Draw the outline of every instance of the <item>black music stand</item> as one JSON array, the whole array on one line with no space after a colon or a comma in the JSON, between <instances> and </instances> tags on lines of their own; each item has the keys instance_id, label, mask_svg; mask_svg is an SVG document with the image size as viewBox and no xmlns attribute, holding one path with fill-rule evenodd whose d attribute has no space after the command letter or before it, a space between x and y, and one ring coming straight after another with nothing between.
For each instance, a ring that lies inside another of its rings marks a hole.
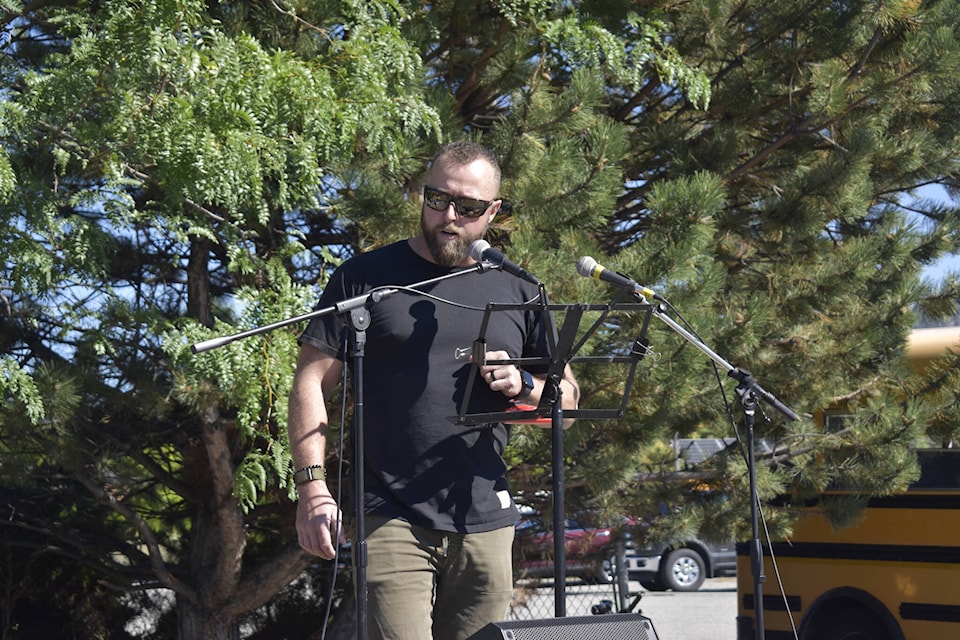
<instances>
[{"instance_id":1,"label":"black music stand","mask_svg":"<svg viewBox=\"0 0 960 640\"><path fill-rule=\"evenodd\" d=\"M456 425L471 425L495 422L513 422L533 420L550 416L552 437L554 562L555 605L555 617L566 617L565 521L564 488L563 418L621 419L626 411L637 366L646 354L649 344L646 334L654 308L645 302L621 303L614 302L606 305L569 304L563 305L550 305L541 284L540 303L514 304L488 303L478 337L472 346L472 366L458 415L449 419ZM480 366L485 364L548 365L546 383L538 406L531 409L489 413L465 414ZM560 383L566 365L571 362L630 363L630 367L620 405L616 408L563 410ZM538 310L543 313L550 353L550 357L516 358L497 360L486 360L486 334L491 316L495 311L518 310ZM612 310L629 311L641 311L646 313L641 332L628 354L617 356L575 356ZM599 311L604 312L580 340L575 341L584 312ZM566 312L559 336L555 334L552 314L555 310Z\"/></svg>"}]
</instances>

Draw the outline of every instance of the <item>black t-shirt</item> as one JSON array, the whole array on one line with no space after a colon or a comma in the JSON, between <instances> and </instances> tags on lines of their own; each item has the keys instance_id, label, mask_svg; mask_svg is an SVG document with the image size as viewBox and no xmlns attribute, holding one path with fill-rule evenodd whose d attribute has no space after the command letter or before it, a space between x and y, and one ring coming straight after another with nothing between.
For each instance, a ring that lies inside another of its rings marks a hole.
<instances>
[{"instance_id":1,"label":"black t-shirt","mask_svg":"<svg viewBox=\"0 0 960 640\"><path fill-rule=\"evenodd\" d=\"M364 382L365 512L403 518L414 524L436 530L468 532L488 531L515 523L518 516L505 476L506 467L502 455L509 436L509 427L500 423L468 426L454 424L450 419L459 413L472 364L459 350L469 351L479 334L487 302L518 304L533 300L539 294L536 286L501 271L478 272L472 271L419 289L431 297L401 290L371 305L363 363ZM377 287L409 286L464 269L441 267L418 256L405 240L352 258L335 271L316 308L327 308ZM546 329L540 309L492 311L485 336L487 351L504 350L512 357L549 357ZM339 314L328 314L312 320L300 340L344 361L350 361L349 351L344 351L345 324ZM501 393L495 392L476 374L467 414L505 411L510 401Z\"/></svg>"}]
</instances>

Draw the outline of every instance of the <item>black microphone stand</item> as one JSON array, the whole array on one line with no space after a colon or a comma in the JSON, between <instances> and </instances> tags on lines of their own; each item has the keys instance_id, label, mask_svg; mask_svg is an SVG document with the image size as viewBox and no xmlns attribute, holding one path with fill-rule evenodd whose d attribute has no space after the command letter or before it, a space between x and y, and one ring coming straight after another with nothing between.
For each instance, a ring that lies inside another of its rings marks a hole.
<instances>
[{"instance_id":1,"label":"black microphone stand","mask_svg":"<svg viewBox=\"0 0 960 640\"><path fill-rule=\"evenodd\" d=\"M754 419L758 398L766 401L791 421L798 420L797 414L758 384L748 371L734 367L704 344L700 339L679 325L658 306L654 308L653 314L694 346L710 357L713 361L726 370L729 376L738 381L737 392L744 410L747 433L749 488L751 503L751 514L752 534L750 550L751 554L751 567L754 584L755 640L764 640L765 636L762 586L765 581L763 570L762 546L759 533L759 499L756 481Z\"/></svg>"},{"instance_id":2,"label":"black microphone stand","mask_svg":"<svg viewBox=\"0 0 960 640\"><path fill-rule=\"evenodd\" d=\"M403 287L375 289L365 294L344 300L332 306L228 336L202 341L191 346L191 351L196 354L226 345L240 339L264 333L299 322L332 314L340 314L352 333L351 357L353 364L353 382L354 404L352 440L353 471L355 496L353 505L356 527L353 556L357 626L357 640L367 640L367 610L366 606L367 582L366 577L367 557L363 511L364 479L364 412L363 369L366 341L366 330L370 324L369 308L391 295L401 290L410 290L414 292L423 287L448 279L475 272L483 273L497 266L484 260L473 267Z\"/></svg>"}]
</instances>

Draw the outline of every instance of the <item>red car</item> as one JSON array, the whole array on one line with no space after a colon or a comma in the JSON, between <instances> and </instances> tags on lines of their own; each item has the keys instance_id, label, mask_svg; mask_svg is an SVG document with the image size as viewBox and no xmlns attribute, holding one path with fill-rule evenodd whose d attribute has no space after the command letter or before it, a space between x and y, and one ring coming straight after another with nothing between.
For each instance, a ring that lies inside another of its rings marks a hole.
<instances>
[{"instance_id":1,"label":"red car","mask_svg":"<svg viewBox=\"0 0 960 640\"><path fill-rule=\"evenodd\" d=\"M616 552L617 530L605 527L593 528L582 525L575 519L567 518L565 528L565 565L567 577L579 578L589 583L610 583L614 579L613 562ZM523 518L517 525L514 548L514 567L519 573L519 578L553 578L555 573L553 534L537 516Z\"/></svg>"}]
</instances>

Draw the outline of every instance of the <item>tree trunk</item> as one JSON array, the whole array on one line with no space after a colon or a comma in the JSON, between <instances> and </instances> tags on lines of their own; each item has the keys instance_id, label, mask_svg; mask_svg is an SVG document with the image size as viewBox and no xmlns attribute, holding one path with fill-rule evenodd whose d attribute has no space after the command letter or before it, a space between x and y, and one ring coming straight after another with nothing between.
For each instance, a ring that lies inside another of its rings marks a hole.
<instances>
[{"instance_id":1,"label":"tree trunk","mask_svg":"<svg viewBox=\"0 0 960 640\"><path fill-rule=\"evenodd\" d=\"M205 238L200 238L191 243L187 274L187 288L188 292L187 311L188 316L195 319L207 327L213 327L213 320L210 302L210 292L209 255L210 241Z\"/></svg>"},{"instance_id":2,"label":"tree trunk","mask_svg":"<svg viewBox=\"0 0 960 640\"><path fill-rule=\"evenodd\" d=\"M208 609L178 597L177 604L178 629L177 636L178 640L239 640L240 636L238 619L217 609Z\"/></svg>"}]
</instances>

